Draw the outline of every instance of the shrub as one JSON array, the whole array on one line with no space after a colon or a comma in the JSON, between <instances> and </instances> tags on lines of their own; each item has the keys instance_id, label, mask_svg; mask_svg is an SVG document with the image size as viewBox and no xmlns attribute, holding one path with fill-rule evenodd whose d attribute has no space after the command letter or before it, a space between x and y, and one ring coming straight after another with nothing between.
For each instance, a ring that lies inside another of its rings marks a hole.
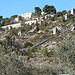
<instances>
[{"instance_id":1,"label":"shrub","mask_svg":"<svg viewBox=\"0 0 75 75\"><path fill-rule=\"evenodd\" d=\"M9 33L11 35L18 35L17 31L18 30L14 28L10 30Z\"/></svg>"},{"instance_id":2,"label":"shrub","mask_svg":"<svg viewBox=\"0 0 75 75\"><path fill-rule=\"evenodd\" d=\"M30 42L26 41L24 44L24 47L27 48L28 46L32 47L34 45Z\"/></svg>"},{"instance_id":3,"label":"shrub","mask_svg":"<svg viewBox=\"0 0 75 75\"><path fill-rule=\"evenodd\" d=\"M65 70L66 66L70 69L65 71L67 71L71 73L73 73L73 71L75 71L74 67L75 69L75 61L74 63L75 57L75 38L71 35L70 34L66 36L65 34L63 41L62 39L62 43L61 41L57 47L58 51L57 50L57 55L59 59L60 62L64 65L65 65L64 68ZM70 70L71 70L71 71L70 72Z\"/></svg>"},{"instance_id":4,"label":"shrub","mask_svg":"<svg viewBox=\"0 0 75 75\"><path fill-rule=\"evenodd\" d=\"M43 51L43 55L46 56L48 55L48 52L46 47Z\"/></svg>"},{"instance_id":5,"label":"shrub","mask_svg":"<svg viewBox=\"0 0 75 75\"><path fill-rule=\"evenodd\" d=\"M50 57L54 56L54 51L50 51L49 53L48 51L48 57Z\"/></svg>"}]
</instances>

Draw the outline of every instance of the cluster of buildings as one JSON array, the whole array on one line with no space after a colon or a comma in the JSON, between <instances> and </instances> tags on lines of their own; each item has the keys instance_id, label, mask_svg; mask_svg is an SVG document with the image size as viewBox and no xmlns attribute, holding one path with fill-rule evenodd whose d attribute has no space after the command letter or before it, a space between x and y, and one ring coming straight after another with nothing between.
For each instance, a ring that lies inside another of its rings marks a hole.
<instances>
[{"instance_id":1,"label":"cluster of buildings","mask_svg":"<svg viewBox=\"0 0 75 75\"><path fill-rule=\"evenodd\" d=\"M44 21L43 18L44 17L46 20L48 17L48 15L44 16L43 16L44 12L42 10L40 18L37 14L31 12L29 13L24 13L19 15L23 18L24 22L22 23L31 25L33 24L37 24L36 23L40 24ZM17 28L21 27L21 22L19 22L19 18L17 17L13 20L17 22L16 24L12 24L5 26L1 27L4 29L8 28L9 30L12 26L12 28ZM56 34L57 31L60 30L58 27L54 27L56 28L53 28L53 34ZM73 8L72 7L71 14L75 16L75 9ZM68 15L67 13L65 16L64 14L65 20L67 20L69 16ZM72 32L74 28L75 30L75 24L73 28L72 27ZM53 17L55 15L50 15Z\"/></svg>"},{"instance_id":2,"label":"cluster of buildings","mask_svg":"<svg viewBox=\"0 0 75 75\"><path fill-rule=\"evenodd\" d=\"M39 16L34 13L30 12L31 13L24 13L19 15L22 17L23 17L23 19L29 20L30 19L34 17L35 17Z\"/></svg>"},{"instance_id":3,"label":"cluster of buildings","mask_svg":"<svg viewBox=\"0 0 75 75\"><path fill-rule=\"evenodd\" d=\"M71 11L70 15L71 14L75 16L75 8L72 8ZM66 15L64 15L66 21L69 17L69 16L67 13Z\"/></svg>"},{"instance_id":4,"label":"cluster of buildings","mask_svg":"<svg viewBox=\"0 0 75 75\"><path fill-rule=\"evenodd\" d=\"M61 28L59 27L55 27L52 29L53 33L54 34L55 34L59 31L61 31ZM75 9L73 8L72 7L70 15L71 14L74 16L75 16ZM75 30L75 24L72 24L71 27L71 31ZM68 14L65 14L64 16L66 21L69 17L69 15Z\"/></svg>"},{"instance_id":5,"label":"cluster of buildings","mask_svg":"<svg viewBox=\"0 0 75 75\"><path fill-rule=\"evenodd\" d=\"M31 12L30 13L23 13L23 14L21 14L19 16L21 16L23 18L23 24L29 24L30 25L38 23L41 24L43 19L42 19L43 17L39 18L39 16L34 13ZM5 29L7 28L10 29L11 26L12 28L18 28L18 27L21 27L21 22L19 21L19 17L16 17L14 20L14 21L12 20L13 22L16 22L15 24L10 24L10 25L4 26L2 27L3 28ZM17 24L20 24L17 26ZM18 23L18 22L20 22ZM14 25L16 25L14 26ZM16 27L15 26L16 26Z\"/></svg>"}]
</instances>

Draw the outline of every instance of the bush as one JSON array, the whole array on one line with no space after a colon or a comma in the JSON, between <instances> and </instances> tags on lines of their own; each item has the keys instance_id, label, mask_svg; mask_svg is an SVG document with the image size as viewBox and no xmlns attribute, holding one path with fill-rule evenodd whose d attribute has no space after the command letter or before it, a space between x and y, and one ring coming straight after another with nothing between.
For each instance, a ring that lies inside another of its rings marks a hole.
<instances>
[{"instance_id":1,"label":"bush","mask_svg":"<svg viewBox=\"0 0 75 75\"><path fill-rule=\"evenodd\" d=\"M58 47L57 50L58 48L57 55L59 59L58 61L60 61L64 66L65 64L64 69L67 67L70 69L68 71L67 69L65 70L69 72L69 73L73 73L73 71L75 71L74 67L75 69L75 37L73 37L73 36L69 34L69 35L66 36L65 34L63 41L62 39L62 43L61 41L57 47ZM70 71L70 70L71 70L72 71Z\"/></svg>"},{"instance_id":2,"label":"bush","mask_svg":"<svg viewBox=\"0 0 75 75\"><path fill-rule=\"evenodd\" d=\"M32 47L34 45L30 42L26 41L24 44L24 47L27 48L28 46Z\"/></svg>"},{"instance_id":3,"label":"bush","mask_svg":"<svg viewBox=\"0 0 75 75\"><path fill-rule=\"evenodd\" d=\"M48 51L48 57L53 57L54 55L54 51L50 51L49 53Z\"/></svg>"},{"instance_id":4,"label":"bush","mask_svg":"<svg viewBox=\"0 0 75 75\"><path fill-rule=\"evenodd\" d=\"M27 32L32 29L32 26L28 24L28 25L25 26L25 31Z\"/></svg>"},{"instance_id":5,"label":"bush","mask_svg":"<svg viewBox=\"0 0 75 75\"><path fill-rule=\"evenodd\" d=\"M57 12L57 17L58 17L62 16L62 12Z\"/></svg>"},{"instance_id":6,"label":"bush","mask_svg":"<svg viewBox=\"0 0 75 75\"><path fill-rule=\"evenodd\" d=\"M48 55L48 52L46 47L43 51L43 55L46 56Z\"/></svg>"},{"instance_id":7,"label":"bush","mask_svg":"<svg viewBox=\"0 0 75 75\"><path fill-rule=\"evenodd\" d=\"M62 22L65 22L65 18L64 15L61 19Z\"/></svg>"},{"instance_id":8,"label":"bush","mask_svg":"<svg viewBox=\"0 0 75 75\"><path fill-rule=\"evenodd\" d=\"M51 21L55 21L55 18L53 17L51 17Z\"/></svg>"},{"instance_id":9,"label":"bush","mask_svg":"<svg viewBox=\"0 0 75 75\"><path fill-rule=\"evenodd\" d=\"M22 33L25 32L25 28L24 27L20 27L20 30Z\"/></svg>"},{"instance_id":10,"label":"bush","mask_svg":"<svg viewBox=\"0 0 75 75\"><path fill-rule=\"evenodd\" d=\"M10 30L9 33L11 35L18 35L17 31L18 30L14 28Z\"/></svg>"},{"instance_id":11,"label":"bush","mask_svg":"<svg viewBox=\"0 0 75 75\"><path fill-rule=\"evenodd\" d=\"M43 51L43 55L46 56L50 57L54 56L54 51L50 50L52 51L48 52L47 49L46 47Z\"/></svg>"}]
</instances>

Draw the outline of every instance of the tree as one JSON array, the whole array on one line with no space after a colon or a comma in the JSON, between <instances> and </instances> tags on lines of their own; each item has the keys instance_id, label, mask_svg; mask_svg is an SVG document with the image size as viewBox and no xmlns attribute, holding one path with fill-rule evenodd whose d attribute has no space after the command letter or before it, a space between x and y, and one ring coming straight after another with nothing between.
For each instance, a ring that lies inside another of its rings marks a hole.
<instances>
[{"instance_id":1,"label":"tree","mask_svg":"<svg viewBox=\"0 0 75 75\"><path fill-rule=\"evenodd\" d=\"M19 21L23 20L22 19L21 15L20 17L19 15Z\"/></svg>"},{"instance_id":2,"label":"tree","mask_svg":"<svg viewBox=\"0 0 75 75\"><path fill-rule=\"evenodd\" d=\"M67 34L66 38L65 36L61 43L60 42L57 49L59 50L57 52L59 60L57 61L59 61L64 65L66 66L62 66L65 68L64 69L67 67L70 69L66 69L65 71L69 73L73 73L75 70L75 37L73 37L73 36L69 34L68 36Z\"/></svg>"},{"instance_id":3,"label":"tree","mask_svg":"<svg viewBox=\"0 0 75 75\"><path fill-rule=\"evenodd\" d=\"M9 25L10 23L10 19L9 18L6 18L2 20L5 21L5 25Z\"/></svg>"},{"instance_id":4,"label":"tree","mask_svg":"<svg viewBox=\"0 0 75 75\"><path fill-rule=\"evenodd\" d=\"M71 10L68 10L68 13L71 13Z\"/></svg>"},{"instance_id":5,"label":"tree","mask_svg":"<svg viewBox=\"0 0 75 75\"><path fill-rule=\"evenodd\" d=\"M3 16L0 16L0 24L3 18Z\"/></svg>"},{"instance_id":6,"label":"tree","mask_svg":"<svg viewBox=\"0 0 75 75\"><path fill-rule=\"evenodd\" d=\"M0 16L0 18L1 20L3 16Z\"/></svg>"},{"instance_id":7,"label":"tree","mask_svg":"<svg viewBox=\"0 0 75 75\"><path fill-rule=\"evenodd\" d=\"M2 24L3 27L5 25L5 21L3 19Z\"/></svg>"},{"instance_id":8,"label":"tree","mask_svg":"<svg viewBox=\"0 0 75 75\"><path fill-rule=\"evenodd\" d=\"M57 12L57 17L59 17L63 15L62 12Z\"/></svg>"},{"instance_id":9,"label":"tree","mask_svg":"<svg viewBox=\"0 0 75 75\"><path fill-rule=\"evenodd\" d=\"M51 13L56 14L56 10L54 6L51 6L51 10L50 8L51 12Z\"/></svg>"},{"instance_id":10,"label":"tree","mask_svg":"<svg viewBox=\"0 0 75 75\"><path fill-rule=\"evenodd\" d=\"M35 13L40 16L41 14L41 9L39 7L35 7Z\"/></svg>"},{"instance_id":11,"label":"tree","mask_svg":"<svg viewBox=\"0 0 75 75\"><path fill-rule=\"evenodd\" d=\"M10 17L10 20L13 21L17 16L18 18L18 15L14 15ZM13 23L14 22L12 22L12 23Z\"/></svg>"},{"instance_id":12,"label":"tree","mask_svg":"<svg viewBox=\"0 0 75 75\"><path fill-rule=\"evenodd\" d=\"M18 17L18 15L14 15L9 18L14 18Z\"/></svg>"},{"instance_id":13,"label":"tree","mask_svg":"<svg viewBox=\"0 0 75 75\"><path fill-rule=\"evenodd\" d=\"M68 12L65 10L63 10L62 13L64 15Z\"/></svg>"},{"instance_id":14,"label":"tree","mask_svg":"<svg viewBox=\"0 0 75 75\"><path fill-rule=\"evenodd\" d=\"M73 14L68 13L68 17L71 19L74 19L75 17L75 16L71 15Z\"/></svg>"},{"instance_id":15,"label":"tree","mask_svg":"<svg viewBox=\"0 0 75 75\"><path fill-rule=\"evenodd\" d=\"M4 16L0 16L0 20L2 20L2 17Z\"/></svg>"},{"instance_id":16,"label":"tree","mask_svg":"<svg viewBox=\"0 0 75 75\"><path fill-rule=\"evenodd\" d=\"M44 13L48 14L55 13L56 13L56 10L54 6L45 5L43 8Z\"/></svg>"}]
</instances>

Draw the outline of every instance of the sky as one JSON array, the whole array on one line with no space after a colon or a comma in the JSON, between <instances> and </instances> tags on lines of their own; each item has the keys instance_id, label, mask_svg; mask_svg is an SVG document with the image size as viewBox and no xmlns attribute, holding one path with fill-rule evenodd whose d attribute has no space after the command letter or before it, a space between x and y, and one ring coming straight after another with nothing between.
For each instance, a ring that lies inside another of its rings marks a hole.
<instances>
[{"instance_id":1,"label":"sky","mask_svg":"<svg viewBox=\"0 0 75 75\"><path fill-rule=\"evenodd\" d=\"M4 17L4 18L9 17L11 17L13 15L19 15L23 13L34 12L35 11L34 8L36 7L40 7L41 9L46 5L51 5L55 6L55 7L57 11L68 10L66 11L73 9L71 8L75 8L75 0L0 0L0 15Z\"/></svg>"}]
</instances>

